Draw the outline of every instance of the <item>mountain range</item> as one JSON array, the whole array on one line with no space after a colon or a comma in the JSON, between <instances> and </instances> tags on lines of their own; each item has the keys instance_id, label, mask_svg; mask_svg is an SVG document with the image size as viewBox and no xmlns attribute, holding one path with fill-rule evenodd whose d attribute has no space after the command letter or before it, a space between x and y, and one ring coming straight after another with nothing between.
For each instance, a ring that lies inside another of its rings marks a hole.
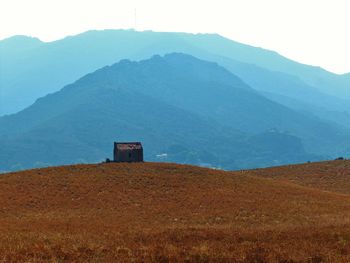
<instances>
[{"instance_id":1,"label":"mountain range","mask_svg":"<svg viewBox=\"0 0 350 263\"><path fill-rule=\"evenodd\" d=\"M0 170L14 170L51 165L85 162L98 162L111 155L112 141L117 140L139 140L144 143L146 160L185 163L228 169L250 168L333 158L350 153L350 95L350 76L333 74L320 68L308 66L289 60L274 52L238 43L214 34L199 34L142 32L119 30L106 30L88 32L53 42L45 43L35 38L18 36L0 41L1 68L0 85L0 114L4 115L0 120Z\"/></svg>"},{"instance_id":2,"label":"mountain range","mask_svg":"<svg viewBox=\"0 0 350 263\"><path fill-rule=\"evenodd\" d=\"M216 62L225 67L248 83L252 84L253 88L263 88L263 91L271 92L271 85L265 85L272 82L278 90L277 94L289 97L292 92L295 96L299 87L309 93L307 101L320 107L326 111L337 112L349 111L350 87L350 74L338 75L326 71L320 68L301 64L288 59L275 52L239 43L215 34L198 34L155 32L149 31L141 32L130 30L105 30L101 31L90 31L74 36L51 42L43 42L38 39L24 36L16 36L0 41L0 60L1 73L0 80L1 100L0 115L16 112L32 104L36 99L49 93L57 91L65 85L73 82L82 76L106 65L110 65L122 59L130 59L135 60L146 59L155 54L163 55L167 53L178 52L186 53L202 59ZM318 97L329 97L325 95L331 95L331 102L324 105ZM296 100L304 102L304 93L298 93ZM262 74L263 78L254 79L255 74ZM284 83L289 83L294 78L292 86ZM333 108L337 104L341 105Z\"/></svg>"},{"instance_id":3,"label":"mountain range","mask_svg":"<svg viewBox=\"0 0 350 263\"><path fill-rule=\"evenodd\" d=\"M338 134L339 130L315 118L301 114L266 98L240 80L240 79L218 64L201 60L187 54L173 53L162 57L158 55L139 62L124 60L111 66L107 66L85 76L57 92L46 96L36 101L33 105L18 113L0 118L0 128L1 166L10 169L24 168L67 163L100 161L110 155L113 140L138 140L144 142L146 159L153 160L160 158L167 161L196 164L231 169L305 161L322 157L309 149L317 149L318 153L328 153L337 141L339 148L347 134Z\"/></svg>"}]
</instances>

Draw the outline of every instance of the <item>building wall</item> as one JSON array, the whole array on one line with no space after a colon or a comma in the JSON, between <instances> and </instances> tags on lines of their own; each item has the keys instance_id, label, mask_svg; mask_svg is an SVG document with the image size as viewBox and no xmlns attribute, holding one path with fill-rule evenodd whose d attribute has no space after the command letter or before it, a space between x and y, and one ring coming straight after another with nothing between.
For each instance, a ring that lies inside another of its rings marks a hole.
<instances>
[{"instance_id":1,"label":"building wall","mask_svg":"<svg viewBox=\"0 0 350 263\"><path fill-rule=\"evenodd\" d=\"M141 149L122 150L118 150L117 147L115 147L114 152L114 161L117 162L142 162L143 160L143 150Z\"/></svg>"}]
</instances>

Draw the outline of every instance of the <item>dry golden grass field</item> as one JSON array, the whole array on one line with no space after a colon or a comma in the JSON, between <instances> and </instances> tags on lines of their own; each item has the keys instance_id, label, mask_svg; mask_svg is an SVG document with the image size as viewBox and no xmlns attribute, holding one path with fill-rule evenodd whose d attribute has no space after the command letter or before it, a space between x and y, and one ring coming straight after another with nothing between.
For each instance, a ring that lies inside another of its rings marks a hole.
<instances>
[{"instance_id":1,"label":"dry golden grass field","mask_svg":"<svg viewBox=\"0 0 350 263\"><path fill-rule=\"evenodd\" d=\"M242 262L278 262L282 263L303 262L315 263L322 262L350 262L350 161L334 161L247 171L227 172L183 165L154 163L79 165L39 169L0 175L0 262Z\"/></svg>"}]
</instances>

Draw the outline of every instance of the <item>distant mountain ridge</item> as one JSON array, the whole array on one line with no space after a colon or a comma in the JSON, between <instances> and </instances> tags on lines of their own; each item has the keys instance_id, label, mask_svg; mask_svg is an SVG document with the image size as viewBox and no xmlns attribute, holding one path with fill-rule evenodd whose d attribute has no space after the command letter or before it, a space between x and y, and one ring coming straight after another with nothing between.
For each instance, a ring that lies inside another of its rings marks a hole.
<instances>
[{"instance_id":1,"label":"distant mountain ridge","mask_svg":"<svg viewBox=\"0 0 350 263\"><path fill-rule=\"evenodd\" d=\"M99 68L125 58L136 60L145 59L155 54L164 54L174 52L181 52L193 55L202 59L218 62L229 69L235 74L235 70L229 67L230 63L222 64L222 58L250 64L272 71L277 71L283 74L293 75L322 92L341 98L350 99L350 80L349 75L336 75L316 67L312 67L291 61L274 52L246 45L212 34L161 33L149 31L141 32L129 30L106 30L102 31L90 31L74 36L67 37L61 40L45 43L30 38L30 43L35 42L36 44L26 46L22 36L20 41L15 41L17 37L0 41L0 54L2 66L1 87L3 97L0 114L16 112L33 103L36 99L49 93L54 92L84 75ZM8 47L5 42L17 42L16 46L23 46L22 50Z\"/></svg>"},{"instance_id":2,"label":"distant mountain ridge","mask_svg":"<svg viewBox=\"0 0 350 263\"><path fill-rule=\"evenodd\" d=\"M5 51L12 50L17 50L30 49L38 46L45 43L40 40L40 39L23 35L17 35L12 37L1 40L0 41L0 47L1 49L6 48L7 50Z\"/></svg>"}]
</instances>

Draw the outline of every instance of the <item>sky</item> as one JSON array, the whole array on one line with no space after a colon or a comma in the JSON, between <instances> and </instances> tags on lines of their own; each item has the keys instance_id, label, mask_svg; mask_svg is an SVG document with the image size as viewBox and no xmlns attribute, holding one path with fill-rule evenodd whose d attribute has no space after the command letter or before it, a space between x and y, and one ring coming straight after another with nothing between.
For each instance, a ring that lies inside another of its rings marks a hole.
<instances>
[{"instance_id":1,"label":"sky","mask_svg":"<svg viewBox=\"0 0 350 263\"><path fill-rule=\"evenodd\" d=\"M0 0L0 40L15 35L25 35L37 37L44 41L51 41L93 29L128 29L176 32L203 33L216 33L239 42L276 51L289 58L310 65L320 66L330 71L341 74L350 72L350 0L202 0L123 0Z\"/></svg>"}]
</instances>

